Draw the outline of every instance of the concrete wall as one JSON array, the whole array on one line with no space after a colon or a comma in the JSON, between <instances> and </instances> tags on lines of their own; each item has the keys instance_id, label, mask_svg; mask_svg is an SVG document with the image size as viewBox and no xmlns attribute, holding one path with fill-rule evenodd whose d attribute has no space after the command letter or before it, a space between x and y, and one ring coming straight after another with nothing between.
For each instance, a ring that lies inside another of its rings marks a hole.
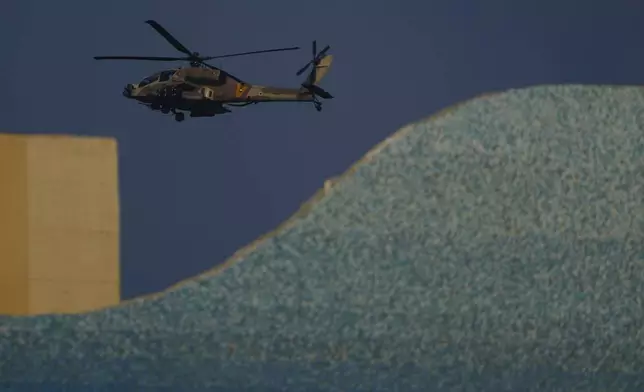
<instances>
[{"instance_id":1,"label":"concrete wall","mask_svg":"<svg viewBox=\"0 0 644 392\"><path fill-rule=\"evenodd\" d=\"M117 304L120 298L118 180L117 145L113 139L57 136L0 135L0 314L17 314L70 313L90 310Z\"/></svg>"}]
</instances>

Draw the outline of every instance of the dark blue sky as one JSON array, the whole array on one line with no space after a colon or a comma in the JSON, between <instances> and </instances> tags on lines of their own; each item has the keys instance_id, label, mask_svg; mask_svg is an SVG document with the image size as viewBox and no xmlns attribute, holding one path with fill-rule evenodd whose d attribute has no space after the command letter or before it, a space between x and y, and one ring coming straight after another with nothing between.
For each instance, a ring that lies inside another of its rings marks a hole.
<instances>
[{"instance_id":1,"label":"dark blue sky","mask_svg":"<svg viewBox=\"0 0 644 392\"><path fill-rule=\"evenodd\" d=\"M123 296L127 298L161 289L222 262L235 251L288 218L330 177L341 173L369 149L404 124L423 118L446 106L484 92L544 83L644 84L644 3L639 0L543 0L537 1L495 0L303 1L299 0L205 1L79 1L9 0L0 16L1 73L6 91L0 95L0 131L31 133L70 133L118 137L120 149ZM175 55L175 50L143 22L155 18L189 48L211 55L284 46L302 45L301 51L236 58L213 63L250 82L296 87L302 80L294 74L310 57L310 40L331 45L335 63L322 86L336 96L320 114L306 104L267 104L238 109L233 114L207 119L189 119L181 124L121 97L122 86L173 64L162 63L93 61L94 55Z\"/></svg>"}]
</instances>

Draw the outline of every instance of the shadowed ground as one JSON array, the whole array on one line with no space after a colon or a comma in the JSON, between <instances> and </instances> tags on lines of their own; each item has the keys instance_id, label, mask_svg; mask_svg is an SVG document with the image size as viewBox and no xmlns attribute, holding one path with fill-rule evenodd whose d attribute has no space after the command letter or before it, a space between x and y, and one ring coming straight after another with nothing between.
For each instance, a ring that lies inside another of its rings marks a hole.
<instances>
[{"instance_id":1,"label":"shadowed ground","mask_svg":"<svg viewBox=\"0 0 644 392\"><path fill-rule=\"evenodd\" d=\"M87 390L89 382L95 390L242 390L369 391L402 390L641 391L644 387L643 291L644 287L644 171L644 91L634 87L544 86L480 97L424 121L405 127L370 153L300 215L214 272L181 285L163 295L134 301L120 307L84 315L0 319L0 383L14 390Z\"/></svg>"}]
</instances>

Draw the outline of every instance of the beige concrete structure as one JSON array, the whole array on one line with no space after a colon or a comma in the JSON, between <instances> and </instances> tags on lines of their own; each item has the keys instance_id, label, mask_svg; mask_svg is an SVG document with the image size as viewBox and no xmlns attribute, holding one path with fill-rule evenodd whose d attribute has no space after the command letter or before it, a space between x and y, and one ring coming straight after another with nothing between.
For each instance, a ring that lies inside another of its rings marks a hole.
<instances>
[{"instance_id":1,"label":"beige concrete structure","mask_svg":"<svg viewBox=\"0 0 644 392\"><path fill-rule=\"evenodd\" d=\"M120 298L118 170L117 163L117 145L114 139L82 137L0 134L0 314L25 315L51 313L75 313L117 304Z\"/></svg>"}]
</instances>

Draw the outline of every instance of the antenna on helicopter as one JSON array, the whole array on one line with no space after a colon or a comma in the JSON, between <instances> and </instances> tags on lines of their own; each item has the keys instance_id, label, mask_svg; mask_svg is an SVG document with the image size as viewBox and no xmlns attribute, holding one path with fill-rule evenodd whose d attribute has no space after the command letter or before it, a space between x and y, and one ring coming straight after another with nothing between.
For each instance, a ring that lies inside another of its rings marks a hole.
<instances>
[{"instance_id":1,"label":"antenna on helicopter","mask_svg":"<svg viewBox=\"0 0 644 392\"><path fill-rule=\"evenodd\" d=\"M179 57L138 56L95 56L94 59L99 60L133 60L156 61L185 61L189 62L191 66L196 67L204 66L213 69L217 68L205 62L210 60L256 54L283 51L287 51L301 49L298 47L291 47L235 53L215 56L201 56L199 52L191 51L182 44L163 27L157 22L153 20L148 20L145 22L149 25L162 36L176 49L187 56Z\"/></svg>"}]
</instances>

